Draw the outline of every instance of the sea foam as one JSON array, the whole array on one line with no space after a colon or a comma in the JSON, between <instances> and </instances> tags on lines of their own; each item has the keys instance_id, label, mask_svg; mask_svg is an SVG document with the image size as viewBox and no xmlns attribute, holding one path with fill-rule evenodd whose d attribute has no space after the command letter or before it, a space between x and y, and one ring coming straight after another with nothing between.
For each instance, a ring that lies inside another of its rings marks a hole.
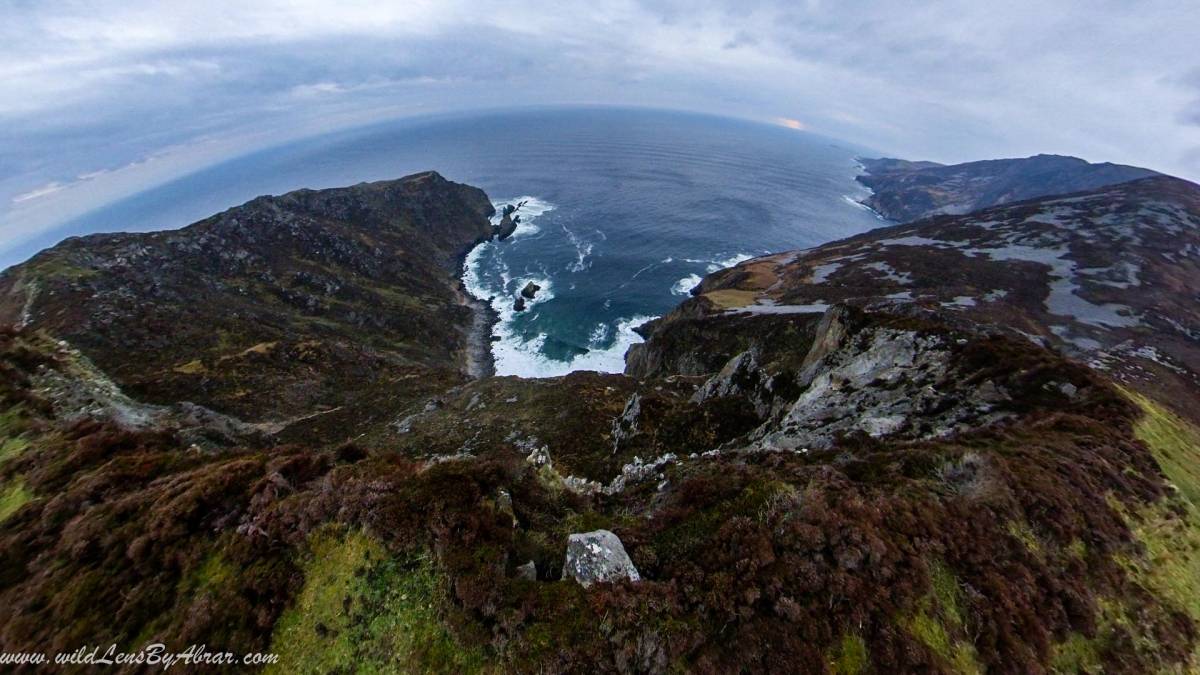
<instances>
[{"instance_id":1,"label":"sea foam","mask_svg":"<svg viewBox=\"0 0 1200 675\"><path fill-rule=\"evenodd\" d=\"M603 372L623 372L624 356L629 347L644 340L633 329L656 317L640 315L620 318L613 323L599 323L591 334L587 352L567 361L549 358L542 351L548 338L544 332L527 339L518 332L515 322L519 314L514 308L515 297L526 284L531 281L541 287L532 300L526 300L526 312L534 312L537 305L554 299L554 285L549 276L529 273L514 275L502 261L488 254L494 247L508 245L504 242L488 241L475 246L466 256L462 278L465 289L473 297L489 303L498 318L492 329L492 351L496 374L526 377L553 377L579 370L593 370ZM538 217L554 209L554 205L531 196L493 202L498 211L492 222L499 223L504 205L519 205L514 215L520 215L521 219L512 238L528 237L539 232ZM577 264L583 265L591 249L590 245L572 239L577 247ZM485 260L496 260L497 267L485 270Z\"/></svg>"}]
</instances>

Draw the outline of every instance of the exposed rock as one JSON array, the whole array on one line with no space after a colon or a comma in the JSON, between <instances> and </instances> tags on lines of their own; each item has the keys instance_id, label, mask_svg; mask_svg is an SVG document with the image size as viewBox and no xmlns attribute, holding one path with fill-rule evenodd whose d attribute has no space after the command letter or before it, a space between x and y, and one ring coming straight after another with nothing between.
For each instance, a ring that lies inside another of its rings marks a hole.
<instances>
[{"instance_id":1,"label":"exposed rock","mask_svg":"<svg viewBox=\"0 0 1200 675\"><path fill-rule=\"evenodd\" d=\"M495 227L494 232L497 239L502 241L510 237L516 231L517 223L511 216L511 211L507 210L512 207L510 205L505 207L506 212L502 217L499 223Z\"/></svg>"},{"instance_id":2,"label":"exposed rock","mask_svg":"<svg viewBox=\"0 0 1200 675\"><path fill-rule=\"evenodd\" d=\"M513 307L515 312L523 312L526 308L526 302L523 296L518 295L515 299Z\"/></svg>"},{"instance_id":3,"label":"exposed rock","mask_svg":"<svg viewBox=\"0 0 1200 675\"><path fill-rule=\"evenodd\" d=\"M881 229L810 249L755 258L708 276L697 289L697 296L656 322L653 339L630 350L626 371L638 375L708 363L709 355L686 347L705 339L719 355L723 345L710 337L721 316L755 319L793 311L798 318L815 307L844 304L879 313L899 314L939 321L977 334L986 332L1016 336L1063 352L1124 382L1150 388L1164 400L1190 399L1176 408L1200 422L1200 397L1190 398L1200 383L1200 282L1196 271L1200 253L1200 186L1176 178L1153 176L1087 191L999 205L959 216L946 215ZM747 342L758 343L770 324L762 322L759 329L739 331ZM836 266L836 275L813 274Z\"/></svg>"},{"instance_id":4,"label":"exposed rock","mask_svg":"<svg viewBox=\"0 0 1200 675\"><path fill-rule=\"evenodd\" d=\"M514 528L518 527L518 521L513 506L512 497L508 490L504 489L500 489L497 493L496 502L497 511L502 514L507 515L511 518L512 522Z\"/></svg>"},{"instance_id":5,"label":"exposed rock","mask_svg":"<svg viewBox=\"0 0 1200 675\"><path fill-rule=\"evenodd\" d=\"M530 280L520 291L520 295L524 298L528 300L534 299L538 291L541 290L541 286Z\"/></svg>"},{"instance_id":6,"label":"exposed rock","mask_svg":"<svg viewBox=\"0 0 1200 675\"><path fill-rule=\"evenodd\" d=\"M263 442L270 434L265 424L250 424L187 401L166 405L147 404L129 397L106 375L95 367L87 358L63 341L52 346L59 360L55 367L43 365L33 375L31 382L39 393L51 402L57 418L67 423L85 420L107 421L126 431L172 430L176 432L189 443L201 447Z\"/></svg>"},{"instance_id":7,"label":"exposed rock","mask_svg":"<svg viewBox=\"0 0 1200 675\"><path fill-rule=\"evenodd\" d=\"M613 420L611 434L614 454L618 449L621 443L631 438L638 433L638 422L641 411L641 395L635 392L627 401L621 415Z\"/></svg>"},{"instance_id":8,"label":"exposed rock","mask_svg":"<svg viewBox=\"0 0 1200 675\"><path fill-rule=\"evenodd\" d=\"M661 469L667 465L677 461L676 455L672 453L667 453L648 463L644 462L640 457L635 456L632 462L623 466L621 474L617 476L606 486L601 490L606 494L615 494L625 489L629 486L650 479L662 479Z\"/></svg>"},{"instance_id":9,"label":"exposed rock","mask_svg":"<svg viewBox=\"0 0 1200 675\"><path fill-rule=\"evenodd\" d=\"M847 335L841 315L831 310L810 352L811 362L800 376L806 388L778 423L768 422L755 435L760 447L782 449L831 448L839 435L860 432L876 438L901 434L914 438L948 435L964 428L981 426L1002 419L1010 414L996 409L996 403L1008 398L991 380L972 386L950 373L953 361L950 347L942 337L888 328L873 328Z\"/></svg>"},{"instance_id":10,"label":"exposed rock","mask_svg":"<svg viewBox=\"0 0 1200 675\"><path fill-rule=\"evenodd\" d=\"M593 532L570 534L562 574L564 579L573 578L586 588L595 583L613 582L627 579L635 582L641 580L638 571L628 556L620 539L613 533L607 530L597 530Z\"/></svg>"},{"instance_id":11,"label":"exposed rock","mask_svg":"<svg viewBox=\"0 0 1200 675\"><path fill-rule=\"evenodd\" d=\"M744 397L752 403L756 412L762 419L770 415L774 401L773 390L774 378L760 368L755 351L749 350L731 359L718 373L704 383L691 399L693 403L702 403L709 399L736 396Z\"/></svg>"},{"instance_id":12,"label":"exposed rock","mask_svg":"<svg viewBox=\"0 0 1200 675\"><path fill-rule=\"evenodd\" d=\"M537 571L535 562L531 560L526 563L521 565L516 568L516 576L519 578L531 581L537 581Z\"/></svg>"},{"instance_id":13,"label":"exposed rock","mask_svg":"<svg viewBox=\"0 0 1200 675\"><path fill-rule=\"evenodd\" d=\"M526 458L527 462L537 468L545 467L552 468L553 464L551 458L548 447L544 446L540 446L533 449Z\"/></svg>"}]
</instances>

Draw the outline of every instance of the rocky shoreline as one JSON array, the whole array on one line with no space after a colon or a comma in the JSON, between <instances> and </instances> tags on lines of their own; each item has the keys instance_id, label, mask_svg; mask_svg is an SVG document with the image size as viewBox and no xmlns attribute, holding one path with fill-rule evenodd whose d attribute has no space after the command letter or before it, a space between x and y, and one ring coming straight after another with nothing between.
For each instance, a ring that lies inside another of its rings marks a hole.
<instances>
[{"instance_id":1,"label":"rocky shoreline","mask_svg":"<svg viewBox=\"0 0 1200 675\"><path fill-rule=\"evenodd\" d=\"M461 280L461 273L455 291L460 297L460 304L472 310L472 322L468 332L465 352L467 376L473 379L481 379L495 375L494 357L491 350L491 338L494 325L499 321L499 317L489 303L472 296L466 290Z\"/></svg>"}]
</instances>

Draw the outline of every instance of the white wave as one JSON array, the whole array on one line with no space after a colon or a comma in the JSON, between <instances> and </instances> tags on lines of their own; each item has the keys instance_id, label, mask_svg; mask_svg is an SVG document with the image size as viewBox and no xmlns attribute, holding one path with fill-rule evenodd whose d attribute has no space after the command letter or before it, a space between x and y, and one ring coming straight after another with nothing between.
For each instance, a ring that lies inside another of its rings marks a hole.
<instances>
[{"instance_id":1,"label":"white wave","mask_svg":"<svg viewBox=\"0 0 1200 675\"><path fill-rule=\"evenodd\" d=\"M589 336L589 348L594 348L602 346L609 337L612 327L606 323L599 323Z\"/></svg>"},{"instance_id":2,"label":"white wave","mask_svg":"<svg viewBox=\"0 0 1200 675\"><path fill-rule=\"evenodd\" d=\"M492 202L496 212L491 219L492 225L498 225L503 217L503 211L506 206L511 205L516 207L513 216L520 216L520 220L510 239L515 239L528 236L540 232L540 228L534 221L540 216L555 209L555 205L535 197L526 195L512 199L497 200Z\"/></svg>"},{"instance_id":3,"label":"white wave","mask_svg":"<svg viewBox=\"0 0 1200 675\"><path fill-rule=\"evenodd\" d=\"M751 254L743 253L739 253L729 257L703 261L708 263L706 270L711 273L734 266L753 257Z\"/></svg>"},{"instance_id":4,"label":"white wave","mask_svg":"<svg viewBox=\"0 0 1200 675\"><path fill-rule=\"evenodd\" d=\"M500 341L493 343L496 374L531 378L540 377L555 377L582 370L616 373L624 372L624 356L629 347L644 340L633 329L656 317L636 316L619 320L616 325L603 327L607 333L612 333L611 344L607 347L593 347L586 353L567 361L556 360L547 357L541 352L548 335L542 333L529 340L523 340L506 327L499 332ZM598 329L591 334L594 339L598 333Z\"/></svg>"},{"instance_id":5,"label":"white wave","mask_svg":"<svg viewBox=\"0 0 1200 675\"><path fill-rule=\"evenodd\" d=\"M675 282L671 290L674 295L683 296L688 296L693 289L700 284L702 280L700 276L696 274L691 274Z\"/></svg>"},{"instance_id":6,"label":"white wave","mask_svg":"<svg viewBox=\"0 0 1200 675\"><path fill-rule=\"evenodd\" d=\"M493 295L486 286L481 276L480 260L486 251L494 244L490 241L486 241L477 245L469 251L464 260L462 280L464 287L470 295L479 300L488 301Z\"/></svg>"},{"instance_id":7,"label":"white wave","mask_svg":"<svg viewBox=\"0 0 1200 675\"><path fill-rule=\"evenodd\" d=\"M629 281L635 279L642 274L656 267L663 263L651 263L636 271L633 275L629 277ZM627 281L626 284L622 284L622 287L628 283Z\"/></svg>"},{"instance_id":8,"label":"white wave","mask_svg":"<svg viewBox=\"0 0 1200 675\"><path fill-rule=\"evenodd\" d=\"M842 199L851 205L857 208L862 209L874 213L873 209L866 205L862 203L850 195L842 195Z\"/></svg>"},{"instance_id":9,"label":"white wave","mask_svg":"<svg viewBox=\"0 0 1200 675\"><path fill-rule=\"evenodd\" d=\"M886 218L874 209L863 202L866 198L870 196L871 192L868 188L867 191L868 194L859 198L849 195L843 195L842 199L853 206L868 212L880 220L887 221Z\"/></svg>"},{"instance_id":10,"label":"white wave","mask_svg":"<svg viewBox=\"0 0 1200 675\"><path fill-rule=\"evenodd\" d=\"M554 298L554 285L546 271L535 272L527 269L523 275L513 276L501 260L492 271L483 270L483 261L494 247L504 245L489 240L476 246L464 260L463 282L467 292L477 299L489 302L498 319L493 327L492 350L496 374L524 377L553 377L579 370L593 370L603 372L624 372L624 354L629 347L644 340L632 329L656 317L638 315L620 319L614 323L600 324L590 335L588 352L567 361L552 359L541 352L548 338L543 332L528 340L517 331L515 323L519 314L513 307L515 296L530 280L542 287L533 300L526 302L526 310ZM505 205L512 204L518 206L515 213L522 216L513 238L538 233L537 217L553 209L553 205L531 196L496 201L497 215L492 221L498 224ZM571 237L577 251L576 265L583 265L591 251L591 244Z\"/></svg>"},{"instance_id":11,"label":"white wave","mask_svg":"<svg viewBox=\"0 0 1200 675\"><path fill-rule=\"evenodd\" d=\"M572 272L580 272L589 268L591 263L586 260L593 250L593 244L580 237L566 227L561 227L576 250L577 260L570 264L567 269Z\"/></svg>"}]
</instances>

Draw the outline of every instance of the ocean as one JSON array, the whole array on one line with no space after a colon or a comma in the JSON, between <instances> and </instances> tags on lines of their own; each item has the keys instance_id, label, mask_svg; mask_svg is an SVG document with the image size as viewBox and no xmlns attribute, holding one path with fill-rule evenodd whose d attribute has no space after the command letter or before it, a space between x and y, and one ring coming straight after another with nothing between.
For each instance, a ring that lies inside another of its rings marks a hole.
<instances>
[{"instance_id":1,"label":"ocean","mask_svg":"<svg viewBox=\"0 0 1200 675\"><path fill-rule=\"evenodd\" d=\"M231 160L107 206L64 225L54 237L104 231L142 231L179 227L259 195L388 179L432 168L451 180L482 187L498 206L519 205L520 224L511 239L482 244L468 255L463 278L470 293L489 302L500 318L494 329L493 350L498 375L553 376L576 370L621 371L625 349L641 339L632 328L678 305L704 275L749 257L780 250L808 247L880 226L879 218L855 202L866 193L853 179L860 169L855 158L869 151L846 143L777 126L688 113L604 108L556 108L460 115L385 123L305 140ZM515 297L530 280L542 288L521 312L514 309Z\"/></svg>"}]
</instances>

